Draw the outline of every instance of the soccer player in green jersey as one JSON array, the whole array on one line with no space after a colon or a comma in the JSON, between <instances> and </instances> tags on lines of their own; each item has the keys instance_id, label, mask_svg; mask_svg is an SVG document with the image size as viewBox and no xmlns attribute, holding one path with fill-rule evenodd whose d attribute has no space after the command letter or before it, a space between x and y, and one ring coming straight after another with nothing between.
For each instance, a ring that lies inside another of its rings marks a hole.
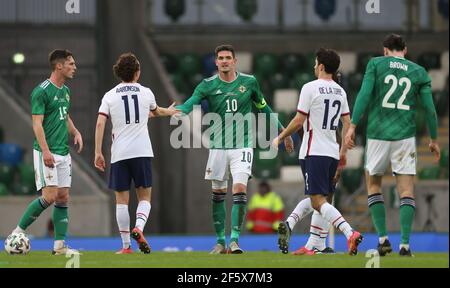
<instances>
[{"instance_id":1,"label":"soccer player in green jersey","mask_svg":"<svg viewBox=\"0 0 450 288\"><path fill-rule=\"evenodd\" d=\"M68 141L70 133L74 138L74 144L79 145L77 153L81 153L83 146L82 136L75 126L69 115L70 103L70 89L64 85L67 79L73 79L76 69L75 61L71 52L67 50L53 50L48 57L52 70L50 77L35 88L31 95L32 120L35 137L33 149L36 189L42 191L42 196L31 202L25 211L13 233L23 233L39 216L44 210L54 203L52 219L54 224L54 241L52 255L78 254L78 250L70 249L65 243L65 238L67 233L69 220L68 211L69 189L71 185L72 171Z\"/></svg>"},{"instance_id":2,"label":"soccer player in green jersey","mask_svg":"<svg viewBox=\"0 0 450 288\"><path fill-rule=\"evenodd\" d=\"M396 177L397 189L400 195L400 217L401 239L399 254L403 256L412 256L409 245L410 235L415 212L414 188L413 184L416 171L416 133L415 118L416 108L419 103L426 109L428 127L431 138L429 148L435 155L436 159L440 159L440 149L437 141L437 118L431 91L431 80L424 68L406 59L407 48L404 40L399 35L391 34L385 38L383 43L384 49L384 57L376 57L370 60L367 66L361 89L355 102L351 125L345 137L345 143L351 149L354 145L355 129L368 107L368 116L366 156L365 164L368 194L368 203L374 225L379 236L378 252L382 256L393 251L387 235L384 200L381 191L382 178L390 161L393 173Z\"/></svg>"},{"instance_id":3,"label":"soccer player in green jersey","mask_svg":"<svg viewBox=\"0 0 450 288\"><path fill-rule=\"evenodd\" d=\"M237 72L234 48L230 45L222 45L215 48L216 65L218 69L218 74L202 81L196 88L192 96L182 105L175 107L187 115L192 111L194 105L199 105L202 100L207 100L210 112L217 113L222 121L215 122L211 126L211 142L208 161L204 178L212 181L212 214L217 242L210 254L228 253L239 254L243 252L239 247L238 242L243 222L245 218L247 205L247 183L250 176L253 157L252 125L247 125L247 129L243 129L243 137L239 137L236 131L245 126L246 118L252 114L252 102L257 109L270 117L273 117L271 108L267 104L260 89L258 82L254 76ZM232 187L233 201L231 215L231 231L230 242L226 250L225 229L226 211L225 198L227 190L227 182L230 171L234 182ZM284 143L288 151L293 151L293 142L289 136ZM244 116L232 124L227 121L227 117L240 115ZM277 119L278 130L284 129Z\"/></svg>"}]
</instances>

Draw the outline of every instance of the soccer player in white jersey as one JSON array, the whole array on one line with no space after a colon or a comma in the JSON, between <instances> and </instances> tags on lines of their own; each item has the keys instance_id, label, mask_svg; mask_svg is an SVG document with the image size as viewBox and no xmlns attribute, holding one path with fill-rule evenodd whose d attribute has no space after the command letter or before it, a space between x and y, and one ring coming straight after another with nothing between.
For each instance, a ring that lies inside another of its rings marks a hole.
<instances>
[{"instance_id":1,"label":"soccer player in white jersey","mask_svg":"<svg viewBox=\"0 0 450 288\"><path fill-rule=\"evenodd\" d=\"M309 237L306 244L292 253L294 255L304 255L325 254L334 254L334 250L330 247L326 247L326 241L330 227L330 223L325 220L318 211L314 211L311 220ZM304 217L311 213L313 209L303 208L311 206L309 197L300 201L285 221L280 223L278 229L278 243L280 251L286 255L289 251L289 242L292 231L297 223ZM335 187L340 178L341 171L343 168L342 162L336 171L333 181L332 191L327 195L327 202L332 203ZM333 76L333 80L340 85L340 75L336 73ZM337 143L342 143L342 138L338 130L336 130L336 135ZM302 168L304 168L304 155L299 155ZM307 141L302 141L302 145L307 145ZM307 171L301 170L305 180L305 172ZM301 127L299 132L304 130Z\"/></svg>"},{"instance_id":2,"label":"soccer player in white jersey","mask_svg":"<svg viewBox=\"0 0 450 288\"><path fill-rule=\"evenodd\" d=\"M343 123L343 136L347 132L350 122L349 109L345 92L343 88L333 81L332 77L339 67L340 63L340 57L334 50L321 48L316 53L315 75L318 79L305 84L302 88L297 109L298 113L283 132L272 141L275 149L281 141L298 130L305 124L303 142L308 145L302 145L299 154L299 159L305 158L300 162L305 175L305 194L310 196L310 200L301 211L302 216L309 214L313 209L320 213L325 220L343 232L347 239L349 255L356 255L358 246L364 237L358 232L353 230L337 209L327 202L326 196L335 189L333 181L339 161L344 164L346 160L346 147L342 144L340 151L336 138L339 117Z\"/></svg>"},{"instance_id":3,"label":"soccer player in white jersey","mask_svg":"<svg viewBox=\"0 0 450 288\"><path fill-rule=\"evenodd\" d=\"M151 158L154 157L149 135L147 124L149 116L169 116L177 114L177 110L172 105L168 108L162 108L157 106L154 95L150 89L137 83L140 76L140 64L137 58L131 53L121 54L113 68L114 73L122 82L106 93L102 100L96 125L95 140L95 157L94 166L101 171L105 170L105 161L102 151L102 146L105 126L107 119L111 118L112 130L111 165L109 183L109 188L115 191L116 199L116 217L122 241L123 247L117 254L132 254L130 235L130 218L128 209L130 184L133 178L139 203L137 208L135 228L131 232L131 237L137 241L140 250L147 255L152 250L143 235L143 231L151 209L151 193L152 181Z\"/></svg>"}]
</instances>

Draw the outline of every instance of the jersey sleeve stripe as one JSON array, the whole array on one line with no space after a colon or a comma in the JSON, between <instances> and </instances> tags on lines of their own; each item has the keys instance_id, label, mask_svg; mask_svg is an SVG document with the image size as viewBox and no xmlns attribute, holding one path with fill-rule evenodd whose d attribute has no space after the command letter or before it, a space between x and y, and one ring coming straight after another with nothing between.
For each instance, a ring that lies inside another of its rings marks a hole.
<instances>
[{"instance_id":1,"label":"jersey sleeve stripe","mask_svg":"<svg viewBox=\"0 0 450 288\"><path fill-rule=\"evenodd\" d=\"M157 105L154 109L150 109L150 111L156 111L158 107Z\"/></svg>"},{"instance_id":2,"label":"jersey sleeve stripe","mask_svg":"<svg viewBox=\"0 0 450 288\"><path fill-rule=\"evenodd\" d=\"M341 116L345 116L350 115L350 112L346 112L348 113L342 113Z\"/></svg>"},{"instance_id":3,"label":"jersey sleeve stripe","mask_svg":"<svg viewBox=\"0 0 450 288\"><path fill-rule=\"evenodd\" d=\"M306 116L310 115L309 114L301 110L298 110L296 111Z\"/></svg>"},{"instance_id":4,"label":"jersey sleeve stripe","mask_svg":"<svg viewBox=\"0 0 450 288\"><path fill-rule=\"evenodd\" d=\"M101 112L100 112L97 114L105 116L107 118L109 118L109 115L105 113Z\"/></svg>"}]
</instances>

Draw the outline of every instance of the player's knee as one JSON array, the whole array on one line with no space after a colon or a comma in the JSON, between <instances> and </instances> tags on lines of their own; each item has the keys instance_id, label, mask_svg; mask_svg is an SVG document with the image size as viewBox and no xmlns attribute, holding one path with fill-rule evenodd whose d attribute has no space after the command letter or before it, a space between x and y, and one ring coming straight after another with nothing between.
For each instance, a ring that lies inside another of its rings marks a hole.
<instances>
[{"instance_id":1,"label":"player's knee","mask_svg":"<svg viewBox=\"0 0 450 288\"><path fill-rule=\"evenodd\" d=\"M227 181L212 180L211 182L212 186L212 191L215 193L226 193L227 191Z\"/></svg>"},{"instance_id":2,"label":"player's knee","mask_svg":"<svg viewBox=\"0 0 450 288\"><path fill-rule=\"evenodd\" d=\"M60 194L56 197L54 202L59 204L67 204L69 201L69 194L67 193L63 193L65 194Z\"/></svg>"},{"instance_id":3,"label":"player's knee","mask_svg":"<svg viewBox=\"0 0 450 288\"><path fill-rule=\"evenodd\" d=\"M247 186L241 183L237 183L233 185L233 191L231 192L236 193L246 193L246 190Z\"/></svg>"},{"instance_id":4,"label":"player's knee","mask_svg":"<svg viewBox=\"0 0 450 288\"><path fill-rule=\"evenodd\" d=\"M246 192L249 175L246 173L237 173L233 175L233 193L244 193Z\"/></svg>"},{"instance_id":5,"label":"player's knee","mask_svg":"<svg viewBox=\"0 0 450 288\"><path fill-rule=\"evenodd\" d=\"M320 207L321 209L322 204L326 202L326 198L324 197L319 197L315 196L317 197L311 197L311 205L313 208L315 210L319 212L320 212Z\"/></svg>"}]
</instances>

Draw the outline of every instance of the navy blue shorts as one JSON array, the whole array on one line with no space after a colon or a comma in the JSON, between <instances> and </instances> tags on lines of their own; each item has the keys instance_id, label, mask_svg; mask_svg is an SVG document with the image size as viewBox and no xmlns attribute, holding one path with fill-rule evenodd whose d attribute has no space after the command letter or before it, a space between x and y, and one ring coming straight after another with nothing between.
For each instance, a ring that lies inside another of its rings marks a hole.
<instances>
[{"instance_id":1,"label":"navy blue shorts","mask_svg":"<svg viewBox=\"0 0 450 288\"><path fill-rule=\"evenodd\" d=\"M302 171L305 181L305 195L316 195L314 194L328 195L330 193L334 193L336 188L333 183L333 179L335 175L337 168L339 160L326 156L308 156L304 159L299 160Z\"/></svg>"},{"instance_id":2,"label":"navy blue shorts","mask_svg":"<svg viewBox=\"0 0 450 288\"><path fill-rule=\"evenodd\" d=\"M151 157L139 157L137 158L127 159L116 162L111 165L110 175L109 182L109 188L115 191L126 191L130 189L131 181L132 179L136 188L141 187L147 188L152 186L152 176L151 161Z\"/></svg>"}]
</instances>

